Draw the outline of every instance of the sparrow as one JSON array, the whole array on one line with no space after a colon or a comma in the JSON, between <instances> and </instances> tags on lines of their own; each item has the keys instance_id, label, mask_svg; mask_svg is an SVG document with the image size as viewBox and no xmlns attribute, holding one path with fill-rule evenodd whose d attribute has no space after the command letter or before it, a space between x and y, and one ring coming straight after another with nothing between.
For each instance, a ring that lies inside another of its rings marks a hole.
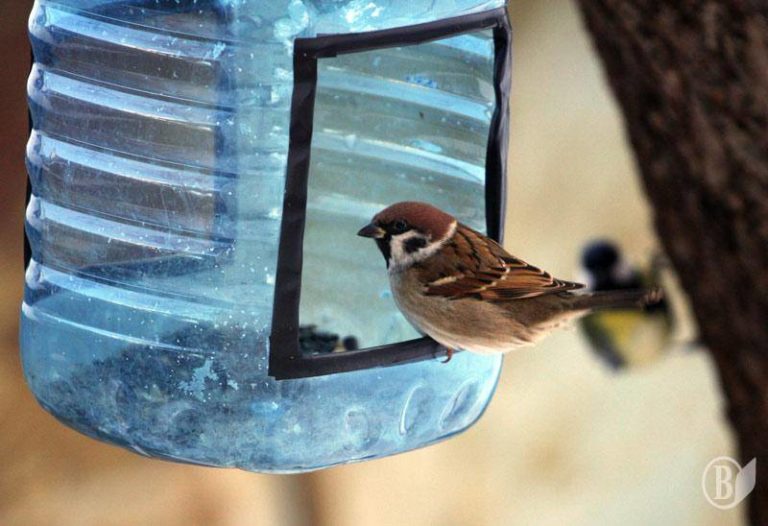
<instances>
[{"instance_id":1,"label":"sparrow","mask_svg":"<svg viewBox=\"0 0 768 526\"><path fill-rule=\"evenodd\" d=\"M511 255L495 241L459 222L451 215L427 203L408 201L394 204L381 211L356 234L374 239L386 262L391 290L397 306L412 325L446 348L448 362L457 349L482 354L502 353L524 346L533 344L552 331L595 310L615 308L642 307L655 297L658 291L632 290L598 292L582 294L575 292L585 285L555 278L550 274Z\"/></svg>"},{"instance_id":2,"label":"sparrow","mask_svg":"<svg viewBox=\"0 0 768 526\"><path fill-rule=\"evenodd\" d=\"M644 306L642 310L628 309L592 313L579 320L580 328L594 354L613 371L626 370L654 362L664 356L671 348L673 320L667 300L662 296ZM581 265L588 291L613 291L637 289L659 281L659 262L657 257L647 273L641 272L639 268L628 263L617 245L609 240L596 240L587 244L581 252Z\"/></svg>"}]
</instances>

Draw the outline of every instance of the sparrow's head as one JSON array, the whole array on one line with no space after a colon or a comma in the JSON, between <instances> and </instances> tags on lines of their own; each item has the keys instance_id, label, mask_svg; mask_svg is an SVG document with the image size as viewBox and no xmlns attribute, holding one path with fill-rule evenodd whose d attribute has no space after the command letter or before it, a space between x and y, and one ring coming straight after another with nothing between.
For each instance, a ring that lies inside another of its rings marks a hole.
<instances>
[{"instance_id":1,"label":"sparrow's head","mask_svg":"<svg viewBox=\"0 0 768 526\"><path fill-rule=\"evenodd\" d=\"M607 240L598 240L590 242L583 248L581 260L583 270L586 275L584 279L591 290L604 290L622 288L629 288L637 286L635 282L639 279L635 270L625 261L620 250L616 244Z\"/></svg>"},{"instance_id":2,"label":"sparrow's head","mask_svg":"<svg viewBox=\"0 0 768 526\"><path fill-rule=\"evenodd\" d=\"M456 218L427 203L408 201L394 204L386 208L374 216L371 222L358 232L359 236L373 238L376 242L385 259L390 272L402 270L435 254L445 242L454 235L457 224Z\"/></svg>"}]
</instances>

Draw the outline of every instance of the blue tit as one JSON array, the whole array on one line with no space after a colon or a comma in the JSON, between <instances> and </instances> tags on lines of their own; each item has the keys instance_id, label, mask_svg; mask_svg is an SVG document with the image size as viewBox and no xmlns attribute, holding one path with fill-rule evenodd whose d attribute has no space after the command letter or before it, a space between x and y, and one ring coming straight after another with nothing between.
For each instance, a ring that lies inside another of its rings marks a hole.
<instances>
[{"instance_id":1,"label":"blue tit","mask_svg":"<svg viewBox=\"0 0 768 526\"><path fill-rule=\"evenodd\" d=\"M581 319L580 328L596 356L614 371L624 370L653 363L663 356L671 348L672 318L668 302L663 296L659 300L648 304L643 310L631 309L595 312ZM646 275L624 259L619 248L612 242L603 239L589 243L583 250L581 263L584 281L590 291L628 290L645 288L658 285L657 269L653 265Z\"/></svg>"}]
</instances>

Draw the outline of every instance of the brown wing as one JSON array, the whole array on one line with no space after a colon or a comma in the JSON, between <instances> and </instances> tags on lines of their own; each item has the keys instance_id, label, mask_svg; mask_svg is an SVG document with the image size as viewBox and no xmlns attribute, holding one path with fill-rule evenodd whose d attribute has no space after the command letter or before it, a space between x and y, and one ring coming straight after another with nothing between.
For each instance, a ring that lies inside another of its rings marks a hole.
<instances>
[{"instance_id":1,"label":"brown wing","mask_svg":"<svg viewBox=\"0 0 768 526\"><path fill-rule=\"evenodd\" d=\"M458 224L456 233L440 252L430 259L430 270L423 269L420 279L427 284L425 294L432 296L441 296L451 299L474 297L488 301L500 302L517 299L528 298L582 288L584 285L557 279L545 272L507 253L499 244L464 225Z\"/></svg>"}]
</instances>

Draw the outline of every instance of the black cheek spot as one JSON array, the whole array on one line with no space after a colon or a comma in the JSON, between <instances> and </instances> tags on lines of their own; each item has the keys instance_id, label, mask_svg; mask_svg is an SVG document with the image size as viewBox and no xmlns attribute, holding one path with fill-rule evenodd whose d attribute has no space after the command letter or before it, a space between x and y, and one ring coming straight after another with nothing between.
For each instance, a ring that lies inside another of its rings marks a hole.
<instances>
[{"instance_id":1,"label":"black cheek spot","mask_svg":"<svg viewBox=\"0 0 768 526\"><path fill-rule=\"evenodd\" d=\"M422 237L413 237L406 240L404 246L406 253L411 254L423 248L427 245L427 241Z\"/></svg>"}]
</instances>

